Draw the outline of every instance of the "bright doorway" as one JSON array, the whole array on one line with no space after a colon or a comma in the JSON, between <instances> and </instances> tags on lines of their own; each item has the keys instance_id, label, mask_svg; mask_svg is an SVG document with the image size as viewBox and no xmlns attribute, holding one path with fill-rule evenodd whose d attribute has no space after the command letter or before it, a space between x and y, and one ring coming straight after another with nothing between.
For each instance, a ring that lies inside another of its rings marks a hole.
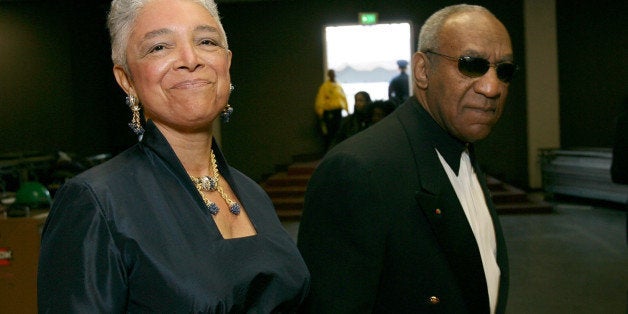
<instances>
[{"instance_id":1,"label":"bright doorway","mask_svg":"<svg viewBox=\"0 0 628 314\"><path fill-rule=\"evenodd\" d=\"M363 90L369 93L372 100L388 100L388 85L390 80L399 73L396 60L410 60L412 52L412 33L410 23L394 23L391 24L357 25L341 26L327 26L324 33L325 37L326 73L328 69L334 69L336 73L336 78L343 88L347 97L349 108L349 112L353 112L354 96L357 92ZM411 64L406 73L411 74Z\"/></svg>"}]
</instances>

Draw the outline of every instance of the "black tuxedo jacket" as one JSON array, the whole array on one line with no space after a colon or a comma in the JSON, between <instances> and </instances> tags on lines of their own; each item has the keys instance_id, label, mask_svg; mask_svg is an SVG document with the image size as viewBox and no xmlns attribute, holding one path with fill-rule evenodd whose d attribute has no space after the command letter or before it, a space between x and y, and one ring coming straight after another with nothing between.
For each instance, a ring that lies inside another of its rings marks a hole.
<instances>
[{"instance_id":1,"label":"black tuxedo jacket","mask_svg":"<svg viewBox=\"0 0 628 314\"><path fill-rule=\"evenodd\" d=\"M299 230L298 245L312 275L310 295L303 309L304 313L489 313L489 299L479 249L462 207L436 153L432 135L425 126L425 121L436 124L413 96L386 118L368 129L342 142L326 155L311 178L305 200L305 207ZM501 272L501 278L497 313L504 313L508 289L508 265L504 237L484 177L472 156L475 171L482 186L494 225L497 242L497 259Z\"/></svg>"}]
</instances>

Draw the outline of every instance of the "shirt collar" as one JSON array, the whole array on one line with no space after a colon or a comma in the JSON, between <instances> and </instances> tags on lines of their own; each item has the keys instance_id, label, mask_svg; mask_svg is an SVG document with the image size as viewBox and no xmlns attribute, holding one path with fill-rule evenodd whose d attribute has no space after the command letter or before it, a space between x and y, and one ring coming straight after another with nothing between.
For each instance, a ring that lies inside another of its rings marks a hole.
<instances>
[{"instance_id":1,"label":"shirt collar","mask_svg":"<svg viewBox=\"0 0 628 314\"><path fill-rule=\"evenodd\" d=\"M429 136L432 146L437 149L457 176L459 172L461 155L464 150L469 149L469 154L472 159L472 143L466 143L454 137L446 131L439 125L436 122L420 103L419 105L419 123L425 127Z\"/></svg>"}]
</instances>

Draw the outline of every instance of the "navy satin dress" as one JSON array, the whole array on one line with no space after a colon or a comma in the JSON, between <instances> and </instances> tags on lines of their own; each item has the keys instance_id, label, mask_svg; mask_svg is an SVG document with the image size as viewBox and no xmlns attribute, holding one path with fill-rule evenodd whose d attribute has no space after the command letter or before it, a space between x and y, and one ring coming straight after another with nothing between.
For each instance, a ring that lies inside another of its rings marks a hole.
<instances>
[{"instance_id":1,"label":"navy satin dress","mask_svg":"<svg viewBox=\"0 0 628 314\"><path fill-rule=\"evenodd\" d=\"M257 235L241 238L223 239L203 201L172 149L153 123L149 121L142 141L109 161L93 168L65 183L57 193L43 231L38 274L38 303L40 312L63 313L119 313L130 312L197 313L276 313L294 312L305 296L309 286L309 273L292 239L283 228L267 195L254 181L227 165L218 147L214 144L219 170L237 195L256 229Z\"/></svg>"}]
</instances>

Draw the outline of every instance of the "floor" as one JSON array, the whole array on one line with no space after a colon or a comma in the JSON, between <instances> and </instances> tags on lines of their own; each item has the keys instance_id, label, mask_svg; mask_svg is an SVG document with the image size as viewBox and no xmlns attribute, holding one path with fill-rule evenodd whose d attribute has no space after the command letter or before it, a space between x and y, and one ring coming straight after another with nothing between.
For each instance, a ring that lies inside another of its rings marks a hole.
<instances>
[{"instance_id":1,"label":"floor","mask_svg":"<svg viewBox=\"0 0 628 314\"><path fill-rule=\"evenodd\" d=\"M628 247L626 231L626 213L622 207L617 204L602 204L584 200L564 199L551 201L555 210L549 214L536 214L504 215L500 216L508 247L511 279L507 314L525 313L580 314L600 313L607 314L617 313L628 314ZM284 222L285 227L296 241L298 230L298 222Z\"/></svg>"}]
</instances>

